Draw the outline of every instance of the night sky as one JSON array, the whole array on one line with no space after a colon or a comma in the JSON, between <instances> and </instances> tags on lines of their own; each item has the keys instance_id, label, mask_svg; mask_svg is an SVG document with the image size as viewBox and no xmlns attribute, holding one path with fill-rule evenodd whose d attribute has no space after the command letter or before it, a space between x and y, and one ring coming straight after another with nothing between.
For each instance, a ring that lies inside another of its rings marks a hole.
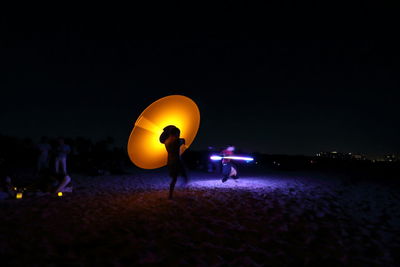
<instances>
[{"instance_id":1,"label":"night sky","mask_svg":"<svg viewBox=\"0 0 400 267\"><path fill-rule=\"evenodd\" d=\"M198 104L201 114L200 130L193 145L193 149L204 149L211 145L216 146L232 144L248 152L312 155L322 150L333 150L374 154L400 152L400 129L398 116L400 43L370 36L361 40L303 40L296 38L281 40L269 40L267 32L261 31L248 33L244 30L228 35L217 32L197 31L181 33L160 32L144 34L128 22L114 18L112 22L86 19L63 20L51 19L22 20L17 18L3 18L1 22L0 71L1 102L0 107L0 134L37 138L41 136L85 136L95 140L111 135L118 145L125 145L134 122L142 110L156 99L172 94L180 94L190 97Z\"/></svg>"}]
</instances>

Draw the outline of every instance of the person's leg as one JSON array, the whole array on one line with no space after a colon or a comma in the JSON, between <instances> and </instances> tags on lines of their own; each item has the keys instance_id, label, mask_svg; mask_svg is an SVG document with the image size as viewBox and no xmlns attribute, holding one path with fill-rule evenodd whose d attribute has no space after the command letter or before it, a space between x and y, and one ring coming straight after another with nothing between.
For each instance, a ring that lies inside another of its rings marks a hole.
<instances>
[{"instance_id":1,"label":"person's leg","mask_svg":"<svg viewBox=\"0 0 400 267\"><path fill-rule=\"evenodd\" d=\"M222 176L223 174L222 182L226 182L228 179L230 174L231 168L231 164L229 163L224 163L222 167Z\"/></svg>"},{"instance_id":2,"label":"person's leg","mask_svg":"<svg viewBox=\"0 0 400 267\"><path fill-rule=\"evenodd\" d=\"M60 192L70 183L71 179L68 175L65 175L64 179L62 181L58 186L55 191L56 193L59 192Z\"/></svg>"},{"instance_id":3,"label":"person's leg","mask_svg":"<svg viewBox=\"0 0 400 267\"><path fill-rule=\"evenodd\" d=\"M62 166L64 174L68 173L67 172L67 167L66 163L67 165L66 158L67 157L63 157L61 161L62 162Z\"/></svg>"},{"instance_id":4,"label":"person's leg","mask_svg":"<svg viewBox=\"0 0 400 267\"><path fill-rule=\"evenodd\" d=\"M49 168L49 160L47 156L45 158L44 156L43 163L43 167L47 169Z\"/></svg>"},{"instance_id":5,"label":"person's leg","mask_svg":"<svg viewBox=\"0 0 400 267\"><path fill-rule=\"evenodd\" d=\"M173 193L175 186L175 185L177 181L177 176L173 176L175 177L171 177L172 179L170 186L169 195L169 199L172 199L173 197Z\"/></svg>"},{"instance_id":6,"label":"person's leg","mask_svg":"<svg viewBox=\"0 0 400 267\"><path fill-rule=\"evenodd\" d=\"M231 168L230 177L231 177L236 180L240 177L238 176L237 171L237 167L232 164Z\"/></svg>"},{"instance_id":7,"label":"person's leg","mask_svg":"<svg viewBox=\"0 0 400 267\"><path fill-rule=\"evenodd\" d=\"M37 165L37 172L39 173L41 170L46 168L47 167L46 164L46 157L42 155L41 154L38 158Z\"/></svg>"}]
</instances>

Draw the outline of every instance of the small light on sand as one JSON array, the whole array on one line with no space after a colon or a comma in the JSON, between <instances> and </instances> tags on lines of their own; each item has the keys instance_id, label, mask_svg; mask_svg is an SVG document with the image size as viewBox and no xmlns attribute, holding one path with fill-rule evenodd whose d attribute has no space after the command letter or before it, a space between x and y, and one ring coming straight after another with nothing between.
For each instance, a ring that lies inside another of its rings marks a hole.
<instances>
[{"instance_id":1,"label":"small light on sand","mask_svg":"<svg viewBox=\"0 0 400 267\"><path fill-rule=\"evenodd\" d=\"M17 200L18 199L22 199L22 193L20 192L19 191L16 195Z\"/></svg>"},{"instance_id":2,"label":"small light on sand","mask_svg":"<svg viewBox=\"0 0 400 267\"><path fill-rule=\"evenodd\" d=\"M60 197L64 194L62 192L58 192L58 196Z\"/></svg>"}]
</instances>

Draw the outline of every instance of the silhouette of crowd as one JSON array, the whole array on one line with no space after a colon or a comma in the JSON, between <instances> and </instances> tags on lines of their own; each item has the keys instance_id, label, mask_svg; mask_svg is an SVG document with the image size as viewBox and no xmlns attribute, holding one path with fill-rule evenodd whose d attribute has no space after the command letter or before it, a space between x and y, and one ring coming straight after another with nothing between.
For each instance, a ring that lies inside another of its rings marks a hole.
<instances>
[{"instance_id":1,"label":"silhouette of crowd","mask_svg":"<svg viewBox=\"0 0 400 267\"><path fill-rule=\"evenodd\" d=\"M0 166L1 192L8 192L13 186L10 181L23 177L27 180L35 180L41 183L39 178L47 177L43 180L47 180L55 178L59 175L63 176L64 183L70 181L69 173L78 173L91 176L110 174L123 174L128 162L125 149L114 146L114 141L111 137L95 142L83 137L71 138L66 138L58 137L54 138L42 137L39 142L35 142L31 139L27 138L24 139L10 136L0 135Z\"/></svg>"}]
</instances>

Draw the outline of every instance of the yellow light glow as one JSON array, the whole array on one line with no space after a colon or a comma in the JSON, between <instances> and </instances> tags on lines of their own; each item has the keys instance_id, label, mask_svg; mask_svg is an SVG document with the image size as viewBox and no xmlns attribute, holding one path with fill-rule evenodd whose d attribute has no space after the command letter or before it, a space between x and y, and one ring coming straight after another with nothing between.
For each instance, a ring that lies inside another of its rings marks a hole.
<instances>
[{"instance_id":1,"label":"yellow light glow","mask_svg":"<svg viewBox=\"0 0 400 267\"><path fill-rule=\"evenodd\" d=\"M63 194L62 192L58 192L58 194L56 194L60 197L64 195Z\"/></svg>"},{"instance_id":2,"label":"yellow light glow","mask_svg":"<svg viewBox=\"0 0 400 267\"><path fill-rule=\"evenodd\" d=\"M19 193L16 194L16 198L18 199L22 199L23 194L19 192Z\"/></svg>"},{"instance_id":3,"label":"yellow light glow","mask_svg":"<svg viewBox=\"0 0 400 267\"><path fill-rule=\"evenodd\" d=\"M128 141L128 153L132 162L139 167L146 169L155 169L166 165L167 161L167 153L164 144L159 142L159 138L164 128L169 125L173 125L180 129L181 133L181 138L185 138L186 144L185 149L181 149L181 154L191 145L197 133L200 122L200 113L198 107L190 98L180 95L172 95L160 99L154 102L144 110L137 120Z\"/></svg>"}]
</instances>

